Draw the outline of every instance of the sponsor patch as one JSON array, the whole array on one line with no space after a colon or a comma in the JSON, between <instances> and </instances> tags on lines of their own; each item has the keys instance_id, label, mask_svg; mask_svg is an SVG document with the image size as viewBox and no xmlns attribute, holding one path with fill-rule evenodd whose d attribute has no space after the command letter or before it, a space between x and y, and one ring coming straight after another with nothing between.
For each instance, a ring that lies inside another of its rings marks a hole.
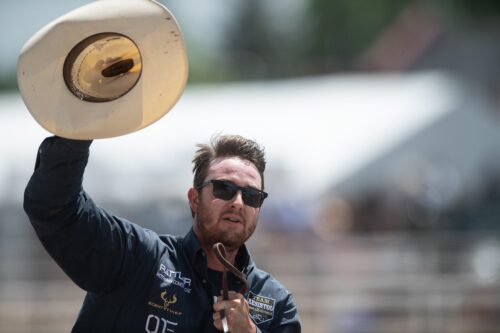
<instances>
[{"instance_id":1,"label":"sponsor patch","mask_svg":"<svg viewBox=\"0 0 500 333\"><path fill-rule=\"evenodd\" d=\"M180 271L176 271L169 268L163 264L160 264L160 267L156 275L162 282L162 286L167 286L174 285L179 287L183 289L187 293L191 293L191 279L187 277L184 277Z\"/></svg>"},{"instance_id":2,"label":"sponsor patch","mask_svg":"<svg viewBox=\"0 0 500 333\"><path fill-rule=\"evenodd\" d=\"M274 315L275 304L275 300L271 298L259 295L249 292L248 301L250 311L250 315L253 320L256 324L260 324L267 321L273 319Z\"/></svg>"},{"instance_id":3,"label":"sponsor patch","mask_svg":"<svg viewBox=\"0 0 500 333\"><path fill-rule=\"evenodd\" d=\"M182 312L177 310L173 309L171 305L177 303L177 298L176 294L174 294L170 297L166 289L165 291L161 292L160 295L161 302L157 302L149 301L148 304L149 305L155 308L163 310L174 315L178 316L182 315Z\"/></svg>"}]
</instances>

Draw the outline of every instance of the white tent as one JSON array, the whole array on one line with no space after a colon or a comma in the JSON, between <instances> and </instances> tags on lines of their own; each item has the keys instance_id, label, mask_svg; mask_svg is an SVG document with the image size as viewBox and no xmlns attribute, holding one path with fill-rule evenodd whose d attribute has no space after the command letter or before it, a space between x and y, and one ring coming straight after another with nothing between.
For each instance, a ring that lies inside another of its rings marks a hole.
<instances>
[{"instance_id":1,"label":"white tent","mask_svg":"<svg viewBox=\"0 0 500 333\"><path fill-rule=\"evenodd\" d=\"M268 162L266 189L271 193L270 200L291 199L312 199L344 180L354 171L368 165L390 149L415 138L417 134L457 112L467 112L469 118L480 119L491 126L478 127L479 132L469 133L475 137L500 138L498 124L492 124L480 110L463 110L462 102L473 94L448 76L436 71L416 74L332 76L317 77L283 81L244 83L208 86L189 86L182 98L170 113L150 127L126 136L94 142L85 181L87 190L96 198L110 196L117 200L130 201L148 200L152 197L184 197L192 179L191 160L196 143L205 142L215 133L236 133L257 140L266 148ZM23 188L33 168L37 147L44 137L50 135L38 126L24 106L18 95L0 97L0 149L2 162L0 166L0 200L21 200ZM444 139L442 143L455 144Z\"/></svg>"}]
</instances>

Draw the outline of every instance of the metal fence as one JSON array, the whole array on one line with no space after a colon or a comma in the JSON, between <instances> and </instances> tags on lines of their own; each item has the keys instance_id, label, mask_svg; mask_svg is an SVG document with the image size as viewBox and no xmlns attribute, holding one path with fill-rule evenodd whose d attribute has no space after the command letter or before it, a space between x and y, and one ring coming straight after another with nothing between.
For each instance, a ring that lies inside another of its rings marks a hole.
<instances>
[{"instance_id":1,"label":"metal fence","mask_svg":"<svg viewBox=\"0 0 500 333\"><path fill-rule=\"evenodd\" d=\"M347 234L327 241L318 239L314 233L305 230L292 232L267 230L259 227L249 246L254 259L260 267L272 273L293 293L303 321L303 333L473 333L500 332L500 283L499 277L500 249L500 236L497 232L459 233L444 230L413 233L386 232L381 234L359 235ZM84 292L71 283L48 256L40 244L19 206L1 206L0 215L0 332L10 333L21 332L69 332L83 300Z\"/></svg>"}]
</instances>

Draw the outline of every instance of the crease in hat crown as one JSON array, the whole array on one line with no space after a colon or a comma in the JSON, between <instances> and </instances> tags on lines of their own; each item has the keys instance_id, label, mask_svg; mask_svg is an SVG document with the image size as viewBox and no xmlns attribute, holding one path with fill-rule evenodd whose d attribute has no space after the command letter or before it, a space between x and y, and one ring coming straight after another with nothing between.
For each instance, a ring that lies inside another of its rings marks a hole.
<instances>
[{"instance_id":1,"label":"crease in hat crown","mask_svg":"<svg viewBox=\"0 0 500 333\"><path fill-rule=\"evenodd\" d=\"M32 36L21 49L18 62L18 84L23 100L34 119L49 132L64 137L75 139L94 139L120 136L139 130L154 123L170 111L180 98L187 82L188 68L187 53L181 30L173 14L164 6L153 0L97 0L72 11L51 22ZM77 65L72 67L68 65L68 56L80 43L94 36L105 38L95 44L81 45L73 55ZM108 47L110 53L117 52L118 56L105 57L96 65L92 64L92 56L99 60L98 47ZM90 94L78 94L79 89ZM90 59L89 65L84 62Z\"/></svg>"}]
</instances>

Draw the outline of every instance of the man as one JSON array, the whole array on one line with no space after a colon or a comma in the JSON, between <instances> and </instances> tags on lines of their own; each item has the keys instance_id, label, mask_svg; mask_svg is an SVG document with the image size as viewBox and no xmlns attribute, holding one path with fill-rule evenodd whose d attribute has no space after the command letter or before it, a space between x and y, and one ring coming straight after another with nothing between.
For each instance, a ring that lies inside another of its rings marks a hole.
<instances>
[{"instance_id":1,"label":"man","mask_svg":"<svg viewBox=\"0 0 500 333\"><path fill-rule=\"evenodd\" d=\"M237 136L221 136L214 139L210 145L200 145L193 160L194 183L187 193L193 220L192 228L185 237L157 234L121 218L113 216L95 204L81 186L91 142L51 137L44 141L39 150L34 172L25 191L24 207L39 238L49 253L71 279L87 293L72 332L145 332L162 333L213 332L223 330L223 321L232 333L261 332L300 333L300 320L291 295L280 283L267 273L257 268L250 257L245 244L256 228L261 206L267 194L263 193L265 161L263 150L253 141ZM243 284L232 275L228 277L230 290L227 301L221 298L221 277L223 268L211 247L218 242L225 244L229 261L247 276L249 290L243 295L239 293ZM221 319L221 309L225 317Z\"/></svg>"}]
</instances>

